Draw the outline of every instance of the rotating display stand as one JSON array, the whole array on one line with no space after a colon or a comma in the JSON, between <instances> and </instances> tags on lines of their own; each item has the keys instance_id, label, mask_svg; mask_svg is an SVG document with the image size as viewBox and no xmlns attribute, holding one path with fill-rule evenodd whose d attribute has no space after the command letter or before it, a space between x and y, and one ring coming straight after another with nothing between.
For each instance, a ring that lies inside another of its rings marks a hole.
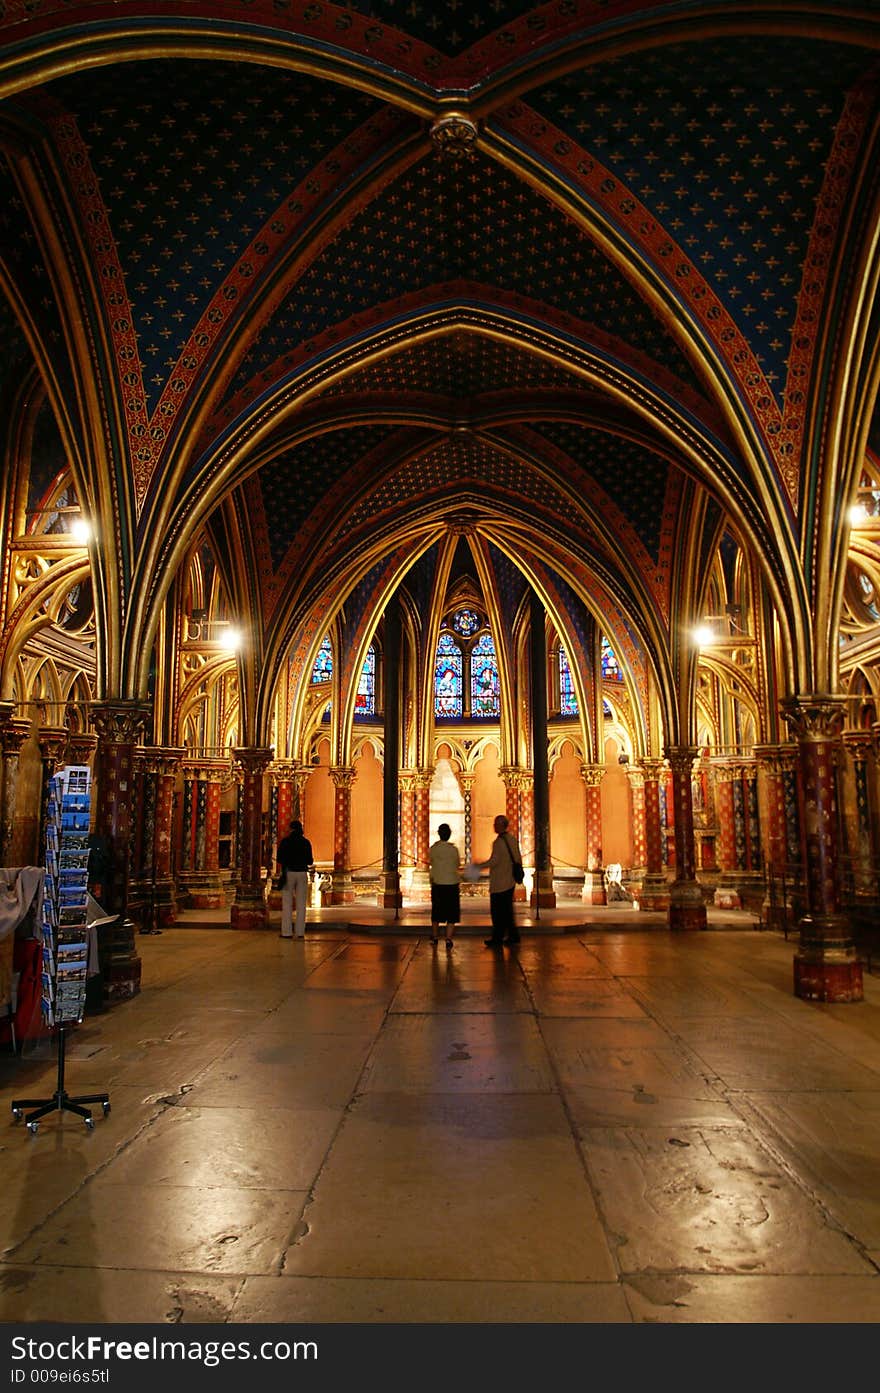
<instances>
[{"instance_id":1,"label":"rotating display stand","mask_svg":"<svg viewBox=\"0 0 880 1393\"><path fill-rule=\"evenodd\" d=\"M85 1007L89 933L87 920L90 801L90 772L88 766L73 765L62 768L50 783L46 823L45 873L41 915L42 967L41 992L41 1013L45 1025L54 1028L58 1051L56 1092L49 1098L13 1100L11 1107L16 1122L24 1119L29 1132L36 1135L40 1119L53 1111L70 1112L81 1117L90 1131L94 1125L90 1104L101 1104L105 1117L110 1111L109 1094L101 1093L71 1098L65 1088L66 1029L82 1022Z\"/></svg>"}]
</instances>

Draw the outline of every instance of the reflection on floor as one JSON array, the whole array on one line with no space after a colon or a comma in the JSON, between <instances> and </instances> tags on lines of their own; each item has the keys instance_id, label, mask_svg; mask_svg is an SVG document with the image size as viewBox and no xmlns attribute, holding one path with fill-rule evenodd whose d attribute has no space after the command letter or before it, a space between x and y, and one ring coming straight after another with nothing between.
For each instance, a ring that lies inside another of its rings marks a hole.
<instances>
[{"instance_id":1,"label":"reflection on floor","mask_svg":"<svg viewBox=\"0 0 880 1393\"><path fill-rule=\"evenodd\" d=\"M312 920L305 941L189 924L139 939L144 983L139 997L86 1020L70 1037L66 1081L71 1094L108 1089L113 1111L90 1131L72 1115L50 1114L33 1137L10 1117L10 1099L54 1092L54 1057L49 1044L0 1063L0 1104L5 1110L0 1316L4 1321L175 1322L874 1322L880 1319L880 983L866 973L864 1003L840 1007L803 1003L791 995L793 944L740 918L712 919L710 932L673 935L642 915L581 911L525 927L519 950L487 950L477 915L449 953L426 942L424 922L377 917L359 932Z\"/></svg>"}]
</instances>

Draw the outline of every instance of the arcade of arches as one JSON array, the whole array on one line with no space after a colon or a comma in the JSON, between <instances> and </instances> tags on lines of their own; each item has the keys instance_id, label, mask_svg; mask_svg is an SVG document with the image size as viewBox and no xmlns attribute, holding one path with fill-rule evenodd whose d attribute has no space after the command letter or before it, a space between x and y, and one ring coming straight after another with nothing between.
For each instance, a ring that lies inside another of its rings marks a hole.
<instances>
[{"instance_id":1,"label":"arcade of arches","mask_svg":"<svg viewBox=\"0 0 880 1393\"><path fill-rule=\"evenodd\" d=\"M0 375L4 491L0 510L0 835L5 866L39 864L46 782L60 761L92 764L96 889L104 907L139 924L173 924L181 907L230 908L233 926L266 927L275 844L295 814L313 841L324 903L395 905L427 898L427 847L444 819L467 861L488 856L495 814L505 811L522 844L533 902L603 904L611 862L639 908L667 910L670 932L705 928L707 904L750 905L793 928L794 992L809 999L861 999L860 933L877 920L880 859L880 546L878 29L872 5L759 6L586 5L473 4L465 36L450 4L433 7L436 25L388 4L228 7L219 28L206 5L166 3L160 22L132 4L4 7L0 89ZM77 44L79 67L58 64L58 44Z\"/></svg>"}]
</instances>

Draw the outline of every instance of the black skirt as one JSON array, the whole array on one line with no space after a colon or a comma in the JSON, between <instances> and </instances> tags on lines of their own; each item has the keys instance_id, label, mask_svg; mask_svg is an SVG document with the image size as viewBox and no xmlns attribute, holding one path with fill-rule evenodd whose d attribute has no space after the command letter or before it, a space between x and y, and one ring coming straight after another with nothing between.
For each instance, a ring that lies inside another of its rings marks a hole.
<instances>
[{"instance_id":1,"label":"black skirt","mask_svg":"<svg viewBox=\"0 0 880 1393\"><path fill-rule=\"evenodd\" d=\"M439 924L457 924L460 920L460 891L458 883L450 884L431 884L432 922Z\"/></svg>"}]
</instances>

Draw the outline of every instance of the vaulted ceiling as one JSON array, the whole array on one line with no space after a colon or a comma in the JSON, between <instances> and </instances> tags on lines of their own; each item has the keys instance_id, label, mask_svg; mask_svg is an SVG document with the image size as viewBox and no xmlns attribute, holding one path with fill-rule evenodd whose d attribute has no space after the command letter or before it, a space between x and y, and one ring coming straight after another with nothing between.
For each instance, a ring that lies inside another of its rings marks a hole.
<instances>
[{"instance_id":1,"label":"vaulted ceiling","mask_svg":"<svg viewBox=\"0 0 880 1393\"><path fill-rule=\"evenodd\" d=\"M568 596L572 625L591 608L634 656L641 648L676 679L675 627L697 603L727 516L758 556L790 646L811 649L812 610L835 560L833 527L816 519L848 502L876 400L876 311L863 293L875 274L879 30L875 5L678 3L579 0L314 3L163 3L160 16L133 1L83 4L6 3L0 22L0 373L8 410L27 392L45 391L58 424L59 448L103 528L107 681L134 695L164 595L197 531L207 523L231 590L269 656L326 611L328 586L339 603L373 584L402 547L416 562L450 527L483 536L502 592L505 566L523 567L548 598ZM850 393L831 453L824 424ZM39 464L48 479L59 462L47 448Z\"/></svg>"}]
</instances>

